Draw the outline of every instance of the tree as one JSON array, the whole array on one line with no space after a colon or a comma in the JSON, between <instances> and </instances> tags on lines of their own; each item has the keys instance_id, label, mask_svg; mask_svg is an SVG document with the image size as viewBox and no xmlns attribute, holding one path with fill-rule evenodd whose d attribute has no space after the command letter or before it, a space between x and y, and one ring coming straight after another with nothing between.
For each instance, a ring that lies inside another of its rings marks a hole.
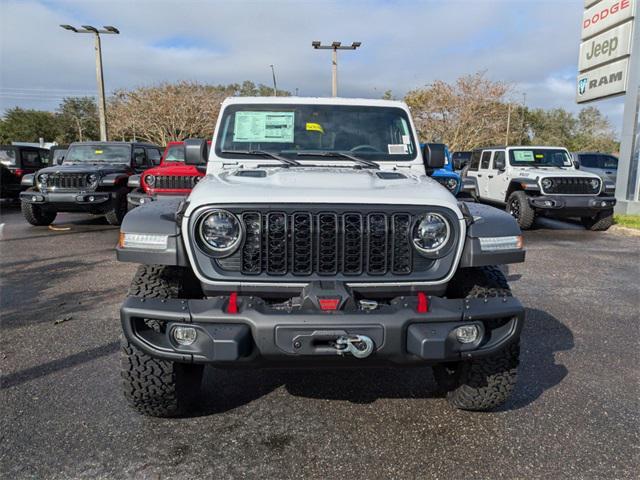
<instances>
[{"instance_id":1,"label":"tree","mask_svg":"<svg viewBox=\"0 0 640 480\"><path fill-rule=\"evenodd\" d=\"M0 121L0 143L10 143L14 141L29 142L38 142L41 137L46 141L53 141L58 136L60 131L56 116L51 112L28 109L24 109L16 107L6 111L3 117Z\"/></svg>"},{"instance_id":2,"label":"tree","mask_svg":"<svg viewBox=\"0 0 640 480\"><path fill-rule=\"evenodd\" d=\"M58 120L60 125L61 133L59 141L62 143L70 143L76 141L99 140L99 121L96 101L91 97L66 97L62 102L58 108Z\"/></svg>"},{"instance_id":3,"label":"tree","mask_svg":"<svg viewBox=\"0 0 640 480\"><path fill-rule=\"evenodd\" d=\"M432 141L446 143L451 150L467 150L482 146L503 144L506 138L508 109L507 97L511 90L510 86L502 82L495 82L485 78L485 74L482 72L462 77L452 84L441 81L437 81L422 88L410 91L405 97L405 101L411 107L414 120L422 141L428 142ZM512 108L509 140L522 138L522 109Z\"/></svg>"}]
</instances>

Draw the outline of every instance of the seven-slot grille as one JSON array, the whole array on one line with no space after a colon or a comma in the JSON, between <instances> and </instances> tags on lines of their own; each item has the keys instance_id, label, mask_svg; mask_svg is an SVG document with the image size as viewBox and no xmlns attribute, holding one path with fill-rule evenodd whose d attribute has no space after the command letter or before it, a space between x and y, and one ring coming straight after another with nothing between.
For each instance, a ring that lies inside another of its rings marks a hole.
<instances>
[{"instance_id":1,"label":"seven-slot grille","mask_svg":"<svg viewBox=\"0 0 640 480\"><path fill-rule=\"evenodd\" d=\"M592 178L568 177L548 177L548 179L552 181L552 186L549 188L543 188L543 192L546 194L587 194L591 195L599 192L599 186L595 191L591 185Z\"/></svg>"},{"instance_id":2,"label":"seven-slot grille","mask_svg":"<svg viewBox=\"0 0 640 480\"><path fill-rule=\"evenodd\" d=\"M245 241L239 253L242 274L251 275L284 275L288 273L301 276L314 274L331 276L340 273L347 275L384 275L388 273L399 275L411 274L413 266L413 250L409 237L413 219L409 213L369 213L301 212L289 213L275 212L246 212L240 215L245 228Z\"/></svg>"},{"instance_id":3,"label":"seven-slot grille","mask_svg":"<svg viewBox=\"0 0 640 480\"><path fill-rule=\"evenodd\" d=\"M47 188L54 188L64 190L64 189L71 190L86 188L88 184L87 180L88 174L86 173L54 173L48 175L47 184Z\"/></svg>"},{"instance_id":4,"label":"seven-slot grille","mask_svg":"<svg viewBox=\"0 0 640 480\"><path fill-rule=\"evenodd\" d=\"M156 177L154 188L157 189L192 189L198 181L199 177L197 176L177 176L161 175Z\"/></svg>"}]
</instances>

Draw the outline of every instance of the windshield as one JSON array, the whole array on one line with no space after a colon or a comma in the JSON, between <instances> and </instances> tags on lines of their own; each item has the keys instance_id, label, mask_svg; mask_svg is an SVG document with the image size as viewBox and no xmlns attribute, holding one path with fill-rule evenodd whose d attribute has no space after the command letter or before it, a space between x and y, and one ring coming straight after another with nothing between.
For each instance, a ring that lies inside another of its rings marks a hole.
<instances>
[{"instance_id":1,"label":"windshield","mask_svg":"<svg viewBox=\"0 0 640 480\"><path fill-rule=\"evenodd\" d=\"M10 148L0 148L0 164L7 166L16 166L16 153L14 149Z\"/></svg>"},{"instance_id":2,"label":"windshield","mask_svg":"<svg viewBox=\"0 0 640 480\"><path fill-rule=\"evenodd\" d=\"M255 105L231 105L224 110L216 146L216 154L223 158L234 158L233 152L267 152L290 158L306 155L315 160L335 161L343 158L338 153L346 153L363 159L380 161L410 160L416 158L416 149L408 118L404 110L392 107L269 104ZM336 154L314 157L314 153ZM254 156L265 158L263 154Z\"/></svg>"},{"instance_id":3,"label":"windshield","mask_svg":"<svg viewBox=\"0 0 640 480\"><path fill-rule=\"evenodd\" d=\"M169 147L164 159L165 162L184 162L184 145L174 145Z\"/></svg>"},{"instance_id":4,"label":"windshield","mask_svg":"<svg viewBox=\"0 0 640 480\"><path fill-rule=\"evenodd\" d=\"M131 156L129 145L73 145L67 150L63 163L90 162L123 163L129 163Z\"/></svg>"},{"instance_id":5,"label":"windshield","mask_svg":"<svg viewBox=\"0 0 640 480\"><path fill-rule=\"evenodd\" d=\"M509 153L511 166L521 166L572 167L572 162L567 150L557 149L537 149L512 149Z\"/></svg>"}]
</instances>

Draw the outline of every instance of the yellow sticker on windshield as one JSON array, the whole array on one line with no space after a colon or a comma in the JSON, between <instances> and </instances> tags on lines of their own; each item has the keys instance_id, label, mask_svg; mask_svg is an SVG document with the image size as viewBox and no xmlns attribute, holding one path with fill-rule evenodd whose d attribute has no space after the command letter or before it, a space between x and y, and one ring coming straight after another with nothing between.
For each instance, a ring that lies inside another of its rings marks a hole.
<instances>
[{"instance_id":1,"label":"yellow sticker on windshield","mask_svg":"<svg viewBox=\"0 0 640 480\"><path fill-rule=\"evenodd\" d=\"M95 152L93 153L98 154L102 154L103 152L103 150L95 150Z\"/></svg>"},{"instance_id":2,"label":"yellow sticker on windshield","mask_svg":"<svg viewBox=\"0 0 640 480\"><path fill-rule=\"evenodd\" d=\"M319 123L313 123L310 122L306 123L306 130L309 131L317 131L324 134L324 131L322 127Z\"/></svg>"},{"instance_id":3,"label":"yellow sticker on windshield","mask_svg":"<svg viewBox=\"0 0 640 480\"><path fill-rule=\"evenodd\" d=\"M535 157L537 159L542 159L544 158L544 154L536 154Z\"/></svg>"}]
</instances>

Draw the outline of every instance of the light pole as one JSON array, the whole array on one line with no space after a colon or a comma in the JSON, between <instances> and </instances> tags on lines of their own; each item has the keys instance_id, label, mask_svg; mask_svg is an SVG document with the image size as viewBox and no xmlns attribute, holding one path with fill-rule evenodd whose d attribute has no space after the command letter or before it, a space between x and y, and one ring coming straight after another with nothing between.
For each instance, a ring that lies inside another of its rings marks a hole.
<instances>
[{"instance_id":1,"label":"light pole","mask_svg":"<svg viewBox=\"0 0 640 480\"><path fill-rule=\"evenodd\" d=\"M273 90L274 96L277 96L277 91L276 78L274 66L272 63L270 66L272 71L273 83Z\"/></svg>"},{"instance_id":2,"label":"light pole","mask_svg":"<svg viewBox=\"0 0 640 480\"><path fill-rule=\"evenodd\" d=\"M95 39L96 67L96 73L98 88L99 99L98 103L100 130L100 137L101 141L107 141L106 105L103 72L100 34L120 34L119 30L112 26L104 26L103 30L87 25L83 25L82 28L77 28L70 25L59 25L65 29L77 33L86 33L93 34Z\"/></svg>"},{"instance_id":3,"label":"light pole","mask_svg":"<svg viewBox=\"0 0 640 480\"><path fill-rule=\"evenodd\" d=\"M337 96L337 50L355 50L361 46L361 42L354 42L349 46L341 46L341 42L334 41L331 45L322 45L320 41L312 41L312 47L317 50L332 49L332 96L335 97Z\"/></svg>"}]
</instances>

